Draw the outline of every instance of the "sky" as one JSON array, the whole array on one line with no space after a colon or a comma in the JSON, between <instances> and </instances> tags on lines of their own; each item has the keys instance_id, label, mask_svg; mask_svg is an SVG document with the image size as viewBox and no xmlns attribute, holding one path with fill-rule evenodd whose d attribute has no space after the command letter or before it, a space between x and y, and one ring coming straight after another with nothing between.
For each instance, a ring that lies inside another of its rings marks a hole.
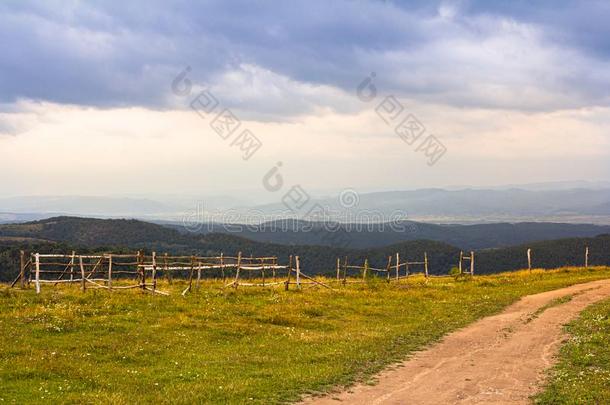
<instances>
[{"instance_id":1,"label":"sky","mask_svg":"<svg viewBox=\"0 0 610 405\"><path fill-rule=\"evenodd\" d=\"M37 195L263 195L270 192L270 181L280 174L284 187L299 185L315 194L348 188L360 191L392 190L461 185L485 186L567 180L610 181L610 1L330 1L324 0L288 1L10 1L0 1L0 196Z\"/></svg>"}]
</instances>

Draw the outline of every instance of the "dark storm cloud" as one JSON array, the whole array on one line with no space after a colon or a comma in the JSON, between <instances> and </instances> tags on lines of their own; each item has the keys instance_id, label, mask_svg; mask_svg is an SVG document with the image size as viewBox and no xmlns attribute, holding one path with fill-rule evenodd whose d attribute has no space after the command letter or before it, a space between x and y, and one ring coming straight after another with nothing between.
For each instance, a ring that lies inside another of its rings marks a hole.
<instances>
[{"instance_id":1,"label":"dark storm cloud","mask_svg":"<svg viewBox=\"0 0 610 405\"><path fill-rule=\"evenodd\" d=\"M378 75L378 83L386 92L426 101L463 106L526 109L548 109L607 104L610 79L607 74L610 55L610 8L605 2L527 1L493 2L481 1L430 2L333 1L217 1L46 2L8 1L0 3L0 103L13 102L21 98L101 107L134 106L164 108L169 106L169 82L187 64L193 67L194 80L213 85L229 71L243 72L243 66L255 66L296 82L337 87L352 92L363 76L374 70ZM267 105L263 99L252 109L274 108L275 102ZM503 47L514 53L506 62ZM239 100L225 100L228 104L240 105ZM328 100L317 100L320 105L329 104Z\"/></svg>"}]
</instances>

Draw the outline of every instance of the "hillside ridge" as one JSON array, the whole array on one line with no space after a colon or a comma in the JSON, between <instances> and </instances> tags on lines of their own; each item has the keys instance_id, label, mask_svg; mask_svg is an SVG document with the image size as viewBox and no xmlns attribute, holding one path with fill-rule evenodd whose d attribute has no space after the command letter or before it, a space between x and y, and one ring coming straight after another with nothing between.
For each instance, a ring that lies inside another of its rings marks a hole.
<instances>
[{"instance_id":1,"label":"hillside ridge","mask_svg":"<svg viewBox=\"0 0 610 405\"><path fill-rule=\"evenodd\" d=\"M362 264L366 258L372 266L386 267L388 256L398 253L408 261L419 261L423 258L424 252L428 254L431 274L447 274L452 267L457 265L460 249L450 244L425 239L400 242L373 248L336 247L314 245L285 245L255 241L239 236L220 233L199 234L185 233L159 225L131 219L113 219L109 220L68 217L58 217L20 224L0 225L0 278L6 281L17 272L18 249L64 252L74 249L91 251L100 250L110 251L141 250L182 254L215 255L221 252L232 253L240 251L247 255L276 255L281 262L286 263L290 255L300 255L303 268L313 274L334 274L337 258L347 259L353 264ZM578 266L584 264L584 248L590 246L590 265L610 265L610 235L605 234L591 238L571 238L534 242L507 247L476 250L476 273L483 274L527 268L526 250L531 247L534 267L553 268L564 266ZM24 239L17 243L18 237Z\"/></svg>"}]
</instances>

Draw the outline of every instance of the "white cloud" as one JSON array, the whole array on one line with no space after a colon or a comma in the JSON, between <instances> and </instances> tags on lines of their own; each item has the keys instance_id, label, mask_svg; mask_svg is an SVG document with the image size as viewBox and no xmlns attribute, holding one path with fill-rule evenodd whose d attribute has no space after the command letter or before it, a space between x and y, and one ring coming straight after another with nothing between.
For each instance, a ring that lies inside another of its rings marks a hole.
<instances>
[{"instance_id":1,"label":"white cloud","mask_svg":"<svg viewBox=\"0 0 610 405\"><path fill-rule=\"evenodd\" d=\"M464 19L430 19L422 23L428 32L440 32L438 36L430 35L430 40L400 49L364 50L359 55L360 62L372 61L372 68L378 75L380 84L395 94L430 102L461 107L510 109L518 111L547 111L609 104L608 92L595 90L610 80L610 63L597 60L575 49L549 42L544 31L540 27L506 18L486 15Z\"/></svg>"},{"instance_id":2,"label":"white cloud","mask_svg":"<svg viewBox=\"0 0 610 405\"><path fill-rule=\"evenodd\" d=\"M344 113L356 111L363 107L353 94L349 94L340 88L327 85L301 82L256 65L248 64L241 64L236 67L223 72L210 80L209 86L213 93L229 107L239 112L240 117L264 121L280 121L290 120L300 116L304 116L331 111Z\"/></svg>"},{"instance_id":3,"label":"white cloud","mask_svg":"<svg viewBox=\"0 0 610 405\"><path fill-rule=\"evenodd\" d=\"M52 104L23 103L23 112L12 112L7 115L28 125L20 136L0 138L0 169L4 194L92 194L195 193L202 190L221 193L227 190L260 188L261 177L278 161L282 161L287 184L301 184L311 189L352 186L367 188L404 188L418 186L442 186L448 184L493 184L495 178L504 182L541 181L549 179L606 178L610 140L607 131L609 108L582 109L554 112L522 113L508 110L464 109L405 101L405 105L449 148L446 157L433 168L428 167L424 156L402 142L371 108L356 113L342 114L330 111L301 116L297 121L275 122L243 119L242 125L260 138L265 146L249 161L244 163L238 150L209 129L208 122L190 110L158 111L141 108L108 109L104 110ZM532 165L540 165L536 172L531 172ZM493 165L483 171L480 165ZM574 172L576 162L583 164Z\"/></svg>"},{"instance_id":4,"label":"white cloud","mask_svg":"<svg viewBox=\"0 0 610 405\"><path fill-rule=\"evenodd\" d=\"M168 108L169 81L186 63L192 65L198 80L217 86L227 96L227 104L255 103L242 108L279 121L320 108L332 108L341 112L352 110L338 89L349 94L363 75L376 70L383 91L448 105L523 110L547 110L608 105L610 77L608 58L604 53L605 37L602 18L607 9L591 5L556 10L545 5L517 7L522 13L510 12L510 8L463 1L452 1L412 3L404 7L401 3L366 1L309 2L262 6L254 9L245 4L220 2L188 3L169 8L163 3L75 3L46 6L35 3L0 4L0 38L5 46L0 64L0 98L10 101L23 97L54 102L110 107L133 106ZM591 32L579 21L591 10ZM557 17L557 24L548 23L551 16ZM597 44L599 52L590 52Z\"/></svg>"}]
</instances>

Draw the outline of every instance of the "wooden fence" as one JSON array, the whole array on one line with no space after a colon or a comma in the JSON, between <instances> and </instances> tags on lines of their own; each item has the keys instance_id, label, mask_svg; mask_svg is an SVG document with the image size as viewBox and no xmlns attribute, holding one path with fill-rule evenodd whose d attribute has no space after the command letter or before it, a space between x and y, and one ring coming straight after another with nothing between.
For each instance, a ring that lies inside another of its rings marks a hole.
<instances>
[{"instance_id":1,"label":"wooden fence","mask_svg":"<svg viewBox=\"0 0 610 405\"><path fill-rule=\"evenodd\" d=\"M38 294L41 290L41 286L45 284L78 283L83 292L89 288L110 290L137 289L154 294L169 295L168 293L157 288L157 281L164 277L170 285L175 276L187 281L187 287L182 291L182 295L199 288L202 278L222 279L224 287L263 287L284 286L287 291L293 284L299 289L308 286L322 287L332 289L331 284L367 283L371 277L383 278L388 282L397 282L416 273L422 273L427 280L430 276L428 255L425 251L421 261L401 261L399 253L388 256L387 265L383 268L370 266L367 258L362 265L350 265L346 256L342 263L339 257L336 261L336 279L321 281L305 273L301 267L299 256L289 256L287 265L278 265L278 258L274 256L262 257L245 256L240 252L235 256L184 256L158 255L154 252L147 254L140 252L124 254L109 253L89 254L51 254L33 253L28 256L21 250L20 261L20 273L10 286L14 287L19 282L22 289L33 283ZM469 256L460 251L458 263L459 274L474 276L475 268L475 253L471 251ZM533 269L533 258L532 249L526 251L529 271ZM585 247L584 267L589 268L589 247Z\"/></svg>"},{"instance_id":2,"label":"wooden fence","mask_svg":"<svg viewBox=\"0 0 610 405\"><path fill-rule=\"evenodd\" d=\"M157 281L162 275L170 283L176 274L189 281L183 295L193 289L193 284L198 287L203 276L214 272L215 277L225 279L235 274L235 283L239 280L241 272L258 271L263 274L263 287L265 283L266 271L273 278L277 278L277 271L287 267L278 265L276 257L242 257L241 253L234 257L221 255L205 257L197 256L171 256L167 254L160 256L153 252L150 256L140 252L129 254L104 253L88 255L72 253L68 254L51 254L31 253L29 260L25 261L25 253L21 251L19 276L12 286L19 280L22 288L28 283L33 283L38 294L43 284L78 283L84 292L88 288L115 290L136 288L156 294L168 295L168 293L157 289ZM118 285L113 284L118 280L123 281Z\"/></svg>"},{"instance_id":3,"label":"wooden fence","mask_svg":"<svg viewBox=\"0 0 610 405\"><path fill-rule=\"evenodd\" d=\"M337 258L336 267L336 281L343 284L352 283L361 283L366 282L368 277L372 274L386 278L388 282L393 281L397 281L401 279L406 278L415 273L414 268L421 267L421 271L427 279L429 276L429 265L427 252L425 253L422 261L409 262L409 261L400 262L400 253L395 253L397 254L388 256L387 266L383 268L370 267L367 258L362 266L348 264L348 259L346 256L342 266L340 258ZM353 279L348 279L348 275L355 270L357 275L351 274ZM395 257L395 263L392 261Z\"/></svg>"},{"instance_id":4,"label":"wooden fence","mask_svg":"<svg viewBox=\"0 0 610 405\"><path fill-rule=\"evenodd\" d=\"M462 274L467 274L472 276L474 275L475 261L475 255L473 251L471 251L469 256L465 256L463 251L460 252L459 267L459 273ZM469 262L469 266L468 266L465 271L464 265L463 267L464 262ZM528 249L528 252L532 250Z\"/></svg>"}]
</instances>

